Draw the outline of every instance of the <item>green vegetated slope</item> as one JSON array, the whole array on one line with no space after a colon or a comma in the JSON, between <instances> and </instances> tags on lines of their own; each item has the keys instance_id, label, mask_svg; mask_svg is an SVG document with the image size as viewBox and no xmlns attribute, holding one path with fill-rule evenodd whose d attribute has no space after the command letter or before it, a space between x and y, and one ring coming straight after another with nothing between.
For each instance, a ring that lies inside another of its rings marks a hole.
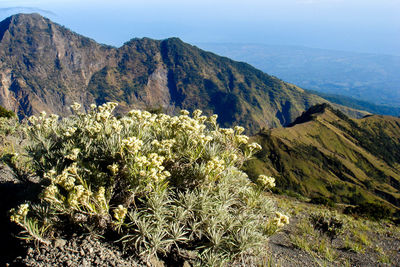
<instances>
[{"instance_id":1,"label":"green vegetated slope","mask_svg":"<svg viewBox=\"0 0 400 267\"><path fill-rule=\"evenodd\" d=\"M342 113L325 104L312 107L300 117L289 127L262 131L253 138L262 145L263 149L247 167L250 176L254 177L259 173L269 173L277 177L277 184L280 189L294 191L310 197L325 197L337 202L353 204L359 204L365 202L382 202L386 205L400 207L400 118L374 115L359 119L351 119Z\"/></svg>"},{"instance_id":2,"label":"green vegetated slope","mask_svg":"<svg viewBox=\"0 0 400 267\"><path fill-rule=\"evenodd\" d=\"M69 114L69 105L76 101L82 103L86 108L92 103L100 104L110 100L118 102L120 112L133 108L161 109L171 114L183 108L191 110L199 108L208 114L216 112L219 116L219 123L226 127L238 124L245 126L249 133L253 133L262 127L275 127L289 124L305 110L314 104L329 102L320 97L306 92L298 87L266 74L245 63L238 62L204 51L175 38L163 40L141 39L133 39L119 48L102 45L88 38L79 35L37 14L19 14L2 21L0 25L0 105L18 113L20 117L36 113L43 110L59 114ZM357 116L365 113L342 107L343 112Z\"/></svg>"}]
</instances>

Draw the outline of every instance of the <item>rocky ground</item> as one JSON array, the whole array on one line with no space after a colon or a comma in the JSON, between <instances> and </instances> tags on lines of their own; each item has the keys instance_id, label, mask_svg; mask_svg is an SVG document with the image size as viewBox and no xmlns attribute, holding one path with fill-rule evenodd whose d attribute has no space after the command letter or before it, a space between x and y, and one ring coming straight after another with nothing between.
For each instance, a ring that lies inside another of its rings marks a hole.
<instances>
[{"instance_id":1,"label":"rocky ground","mask_svg":"<svg viewBox=\"0 0 400 267\"><path fill-rule=\"evenodd\" d=\"M290 224L286 226L283 230L271 236L269 243L269 251L273 265L282 266L394 266L400 266L400 228L389 222L375 222L338 213L337 210L310 204L280 196L276 197L277 205L288 214L290 214ZM331 240L329 233L319 230L313 223L312 217L324 217L329 221L330 218L335 218L343 224L336 234Z\"/></svg>"},{"instance_id":2,"label":"rocky ground","mask_svg":"<svg viewBox=\"0 0 400 267\"><path fill-rule=\"evenodd\" d=\"M58 239L53 242L51 246L44 245L32 248L33 247L28 248L24 256L17 257L14 261L14 265L31 266L80 266L84 267L95 266L140 266L134 258L130 257L124 257L119 249L90 236L72 237L70 240Z\"/></svg>"}]
</instances>

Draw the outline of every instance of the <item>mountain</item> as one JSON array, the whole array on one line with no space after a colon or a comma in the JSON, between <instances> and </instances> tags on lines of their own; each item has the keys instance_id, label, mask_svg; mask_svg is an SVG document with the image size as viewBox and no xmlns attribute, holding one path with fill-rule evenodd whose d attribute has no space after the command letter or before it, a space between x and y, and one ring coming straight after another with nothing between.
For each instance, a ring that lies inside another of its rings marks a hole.
<instances>
[{"instance_id":1,"label":"mountain","mask_svg":"<svg viewBox=\"0 0 400 267\"><path fill-rule=\"evenodd\" d=\"M297 46L251 44L207 43L201 43L198 47L238 60L247 62L263 71L281 78L286 81L293 83L303 88L330 94L342 95L373 103L377 105L390 106L400 108L400 56L371 54L320 49Z\"/></svg>"},{"instance_id":2,"label":"mountain","mask_svg":"<svg viewBox=\"0 0 400 267\"><path fill-rule=\"evenodd\" d=\"M365 202L382 202L389 206L400 208L400 118L376 115L367 116L361 119L351 119L339 111L326 104L320 104L312 107L293 122L289 127L269 130L265 130L256 135L254 139L262 145L263 149L247 166L248 172L251 177L256 178L258 174L267 173L276 177L278 187L283 190L293 191L312 198L323 197L340 203L359 204Z\"/></svg>"},{"instance_id":3,"label":"mountain","mask_svg":"<svg viewBox=\"0 0 400 267\"><path fill-rule=\"evenodd\" d=\"M133 108L162 109L169 114L181 109L202 109L206 114L215 113L219 114L219 123L225 127L237 124L245 126L249 133L255 133L262 127L275 127L289 124L305 110L314 104L329 102L319 97L308 93L298 87L266 74L245 63L238 62L204 51L175 38L163 40L154 40L147 38L131 40L119 48L99 44L90 39L75 33L37 14L20 14L8 18L0 23L0 73L1 77L0 98L0 105L17 112L21 117L43 111L60 114L69 114L68 106L75 101L83 103L86 108L92 103L102 104L106 101L115 101L119 103L119 112ZM342 107L341 109L349 114L359 116L363 113Z\"/></svg>"},{"instance_id":4,"label":"mountain","mask_svg":"<svg viewBox=\"0 0 400 267\"><path fill-rule=\"evenodd\" d=\"M359 100L352 97L347 97L342 95L322 93L317 91L311 90L304 90L310 93L317 95L331 102L336 104L341 105L355 109L362 110L375 114L395 116L400 116L400 107L396 107L381 105L377 105L370 102Z\"/></svg>"}]
</instances>

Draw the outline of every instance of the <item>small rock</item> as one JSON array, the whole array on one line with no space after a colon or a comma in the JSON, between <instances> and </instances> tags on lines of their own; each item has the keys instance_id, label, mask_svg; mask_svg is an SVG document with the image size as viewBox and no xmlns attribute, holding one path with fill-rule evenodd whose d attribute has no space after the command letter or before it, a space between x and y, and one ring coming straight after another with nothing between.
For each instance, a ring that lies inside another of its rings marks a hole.
<instances>
[{"instance_id":1,"label":"small rock","mask_svg":"<svg viewBox=\"0 0 400 267\"><path fill-rule=\"evenodd\" d=\"M29 247L27 251L27 253L28 255L32 255L34 252L33 248Z\"/></svg>"},{"instance_id":2,"label":"small rock","mask_svg":"<svg viewBox=\"0 0 400 267\"><path fill-rule=\"evenodd\" d=\"M54 247L57 248L62 248L66 245L67 241L63 239L56 239L53 244Z\"/></svg>"},{"instance_id":3,"label":"small rock","mask_svg":"<svg viewBox=\"0 0 400 267\"><path fill-rule=\"evenodd\" d=\"M150 266L155 267L163 267L165 266L163 261L154 256L152 256L149 260L149 262Z\"/></svg>"}]
</instances>

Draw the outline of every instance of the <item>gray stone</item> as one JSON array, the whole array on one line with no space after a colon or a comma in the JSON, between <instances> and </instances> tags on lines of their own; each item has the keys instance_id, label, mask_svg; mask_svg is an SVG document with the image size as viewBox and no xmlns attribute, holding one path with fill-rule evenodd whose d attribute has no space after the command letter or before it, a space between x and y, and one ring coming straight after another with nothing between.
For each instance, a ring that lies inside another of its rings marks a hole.
<instances>
[{"instance_id":1,"label":"gray stone","mask_svg":"<svg viewBox=\"0 0 400 267\"><path fill-rule=\"evenodd\" d=\"M57 239L53 242L53 246L56 248L64 248L65 244L66 246L67 241L63 239Z\"/></svg>"}]
</instances>

